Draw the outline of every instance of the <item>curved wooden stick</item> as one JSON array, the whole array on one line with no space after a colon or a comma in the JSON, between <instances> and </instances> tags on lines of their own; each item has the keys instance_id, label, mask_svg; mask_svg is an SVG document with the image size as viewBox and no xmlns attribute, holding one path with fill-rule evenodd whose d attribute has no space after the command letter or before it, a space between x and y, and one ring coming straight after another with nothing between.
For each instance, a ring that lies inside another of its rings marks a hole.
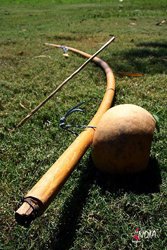
<instances>
[{"instance_id":1,"label":"curved wooden stick","mask_svg":"<svg viewBox=\"0 0 167 250\"><path fill-rule=\"evenodd\" d=\"M15 217L18 223L26 226L30 224L32 220L41 214L47 207L58 192L69 176L75 167L78 162L91 144L93 139L94 132L94 128L86 128L74 141L67 149L51 167L42 177L36 184L26 195L23 200L23 203L20 207L15 213ZM97 112L91 121L87 126L96 126L104 113L110 108L112 103L115 91L115 81L113 73L111 69L106 62L97 57L92 60L98 65L105 71L107 80L107 88L100 106ZM68 49L90 59L91 55L76 49L67 46ZM56 45L53 44L50 46L61 47L60 45Z\"/></svg>"}]
</instances>

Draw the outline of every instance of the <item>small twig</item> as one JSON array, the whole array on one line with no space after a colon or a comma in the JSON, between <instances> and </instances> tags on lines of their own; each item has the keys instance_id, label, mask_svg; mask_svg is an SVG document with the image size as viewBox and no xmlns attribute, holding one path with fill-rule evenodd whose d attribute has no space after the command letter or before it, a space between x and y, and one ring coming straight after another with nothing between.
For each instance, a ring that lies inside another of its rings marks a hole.
<instances>
[{"instance_id":1,"label":"small twig","mask_svg":"<svg viewBox=\"0 0 167 250\"><path fill-rule=\"evenodd\" d=\"M23 105L21 101L20 101L19 105L24 109L28 110L28 108Z\"/></svg>"},{"instance_id":2,"label":"small twig","mask_svg":"<svg viewBox=\"0 0 167 250\"><path fill-rule=\"evenodd\" d=\"M45 99L38 105L25 117L16 125L16 128L18 128L20 127L34 114L49 100L60 90L63 86L77 74L94 58L95 57L103 50L112 42L113 42L115 38L113 35L113 37L109 39L109 41L105 43L102 47L89 58L75 71L67 78L52 92L51 92L49 96ZM48 43L44 44L53 46L52 45Z\"/></svg>"},{"instance_id":3,"label":"small twig","mask_svg":"<svg viewBox=\"0 0 167 250\"><path fill-rule=\"evenodd\" d=\"M51 56L47 55L41 55L33 57L36 59L37 58L47 58L51 59Z\"/></svg>"}]
</instances>

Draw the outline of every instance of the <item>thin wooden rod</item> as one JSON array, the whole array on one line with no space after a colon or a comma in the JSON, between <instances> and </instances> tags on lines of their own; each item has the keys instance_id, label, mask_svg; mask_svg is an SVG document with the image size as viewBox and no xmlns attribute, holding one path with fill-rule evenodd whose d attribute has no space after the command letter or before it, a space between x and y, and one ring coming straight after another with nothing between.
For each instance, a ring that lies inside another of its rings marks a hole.
<instances>
[{"instance_id":1,"label":"thin wooden rod","mask_svg":"<svg viewBox=\"0 0 167 250\"><path fill-rule=\"evenodd\" d=\"M28 120L48 101L59 91L62 87L76 75L94 58L103 50L112 42L114 41L115 37L113 36L114 37L110 38L108 42L107 42L97 51L89 58L76 70L68 77L54 90L40 103L32 110L31 110L29 114L20 121L16 126L16 128L18 128L20 127ZM45 45L50 46L55 46L54 44L46 43L45 44ZM59 47L61 47L60 45Z\"/></svg>"}]
</instances>

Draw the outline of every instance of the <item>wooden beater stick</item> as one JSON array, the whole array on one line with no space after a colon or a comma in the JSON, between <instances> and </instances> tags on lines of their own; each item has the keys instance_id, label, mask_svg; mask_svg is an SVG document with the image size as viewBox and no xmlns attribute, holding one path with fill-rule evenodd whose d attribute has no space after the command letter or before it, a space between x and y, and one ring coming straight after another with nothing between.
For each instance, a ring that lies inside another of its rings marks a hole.
<instances>
[{"instance_id":1,"label":"wooden beater stick","mask_svg":"<svg viewBox=\"0 0 167 250\"><path fill-rule=\"evenodd\" d=\"M103 50L112 42L114 41L115 37L111 37L113 38L110 38L108 42L107 42L97 51L90 57L75 71L68 77L54 90L40 103L25 117L16 125L16 128L18 128L20 127L28 120L48 101L66 84L69 81L84 68L87 64ZM52 46L54 46L54 44L45 43L45 45ZM59 47L61 47L60 44Z\"/></svg>"}]
</instances>

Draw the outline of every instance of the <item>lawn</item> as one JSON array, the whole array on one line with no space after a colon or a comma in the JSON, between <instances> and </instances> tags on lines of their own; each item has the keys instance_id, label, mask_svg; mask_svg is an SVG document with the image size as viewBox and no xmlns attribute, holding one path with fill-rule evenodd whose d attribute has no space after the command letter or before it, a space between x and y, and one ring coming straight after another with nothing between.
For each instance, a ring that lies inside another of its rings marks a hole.
<instances>
[{"instance_id":1,"label":"lawn","mask_svg":"<svg viewBox=\"0 0 167 250\"><path fill-rule=\"evenodd\" d=\"M7 250L18 249L94 250L112 250L137 249L164 250L167 245L167 155L166 151L167 143L167 114L166 110L167 104L166 91L167 75L167 21L161 22L167 18L167 7L166 0L150 0L98 1L64 0L60 1L34 0L28 1L0 0L0 75L1 98L0 104L1 114L0 132L1 144L1 169L1 199L0 212L1 236L0 249ZM104 94L106 81L105 76L101 69L91 63L71 81L35 115L22 127L12 132L12 128L31 110L79 66L86 60L81 57L69 51L69 58L64 58L62 50L45 47L44 42L49 42L71 46L92 54L101 47L103 43L107 41L111 35L115 35L116 40L98 56L109 63L114 72L116 80L116 93L114 104L132 103L143 107L153 114L158 116L160 129L155 132L152 145L150 162L148 170L144 173L138 175L122 177L102 175L94 168L90 158L91 149L88 150L60 192L43 215L35 220L29 228L23 228L15 222L14 214L20 203L21 199L74 140L76 136L59 128L59 121L67 110L85 100L84 106L85 114L80 113L70 118L78 124L88 124L98 108ZM156 232L156 236L144 238L136 245L132 240L137 227L142 232L147 231ZM120 76L120 72L126 72L143 73L141 77Z\"/></svg>"}]
</instances>

